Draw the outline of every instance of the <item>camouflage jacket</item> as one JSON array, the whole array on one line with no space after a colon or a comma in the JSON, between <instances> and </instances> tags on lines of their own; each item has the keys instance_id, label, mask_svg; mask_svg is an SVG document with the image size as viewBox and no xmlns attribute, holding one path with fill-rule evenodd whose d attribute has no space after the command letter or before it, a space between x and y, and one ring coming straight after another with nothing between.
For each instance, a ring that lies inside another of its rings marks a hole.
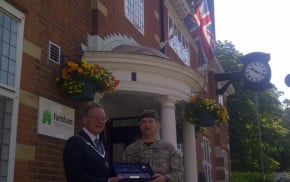
<instances>
[{"instance_id":1,"label":"camouflage jacket","mask_svg":"<svg viewBox=\"0 0 290 182\"><path fill-rule=\"evenodd\" d=\"M128 146L125 150L123 154L123 162L142 162L147 163L151 166L154 173L159 173L164 176L165 176L168 182L181 182L183 178L183 168L181 154L176 150L172 144L167 141L163 140L158 140L156 141L148 147L140 139Z\"/></svg>"}]
</instances>

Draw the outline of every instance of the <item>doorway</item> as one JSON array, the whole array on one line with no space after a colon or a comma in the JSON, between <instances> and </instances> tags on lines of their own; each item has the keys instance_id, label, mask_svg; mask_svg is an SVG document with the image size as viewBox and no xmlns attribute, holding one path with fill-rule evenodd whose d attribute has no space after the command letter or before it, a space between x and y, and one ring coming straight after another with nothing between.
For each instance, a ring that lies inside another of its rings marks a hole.
<instances>
[{"instance_id":1,"label":"doorway","mask_svg":"<svg viewBox=\"0 0 290 182\"><path fill-rule=\"evenodd\" d=\"M121 162L122 160L122 155L124 151L127 146L140 138L140 132L138 118L136 117L129 117L125 118L118 118L112 119L109 121L107 130L106 135L106 141L108 148L108 152L110 156L111 163Z\"/></svg>"}]
</instances>

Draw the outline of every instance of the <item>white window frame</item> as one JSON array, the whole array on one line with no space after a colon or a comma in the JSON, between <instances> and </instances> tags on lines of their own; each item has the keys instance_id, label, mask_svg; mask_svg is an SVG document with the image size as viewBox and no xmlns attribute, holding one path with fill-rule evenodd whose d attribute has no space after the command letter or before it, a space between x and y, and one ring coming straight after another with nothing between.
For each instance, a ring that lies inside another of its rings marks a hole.
<instances>
[{"instance_id":1,"label":"white window frame","mask_svg":"<svg viewBox=\"0 0 290 182\"><path fill-rule=\"evenodd\" d=\"M125 16L143 35L144 33L144 0L125 0L124 4L124 8ZM132 13L131 11L127 11L128 9L126 8L130 6L131 4L133 7ZM139 5L143 6L141 7L142 9L140 10L138 5Z\"/></svg>"},{"instance_id":2,"label":"white window frame","mask_svg":"<svg viewBox=\"0 0 290 182\"><path fill-rule=\"evenodd\" d=\"M227 152L224 150L222 150L222 153L224 161L224 173L225 177L224 175L225 179L225 182L228 182L228 163Z\"/></svg>"},{"instance_id":3,"label":"white window frame","mask_svg":"<svg viewBox=\"0 0 290 182\"><path fill-rule=\"evenodd\" d=\"M1 85L0 87L1 95L5 97L9 98L13 100L13 106L11 122L11 131L10 142L9 153L8 166L7 181L13 181L14 174L15 156L17 127L18 115L19 100L20 84L20 80L22 61L23 43L24 37L24 33L25 15L17 9L8 3L4 1L0 1L0 9L5 13L9 14L9 15L14 17L19 21L17 33L17 40L16 55L15 76L15 84L14 89L8 89L5 87Z\"/></svg>"},{"instance_id":4,"label":"white window frame","mask_svg":"<svg viewBox=\"0 0 290 182\"><path fill-rule=\"evenodd\" d=\"M212 180L212 172L211 155L211 151L210 144L208 138L204 137L203 138L203 157L204 155L203 162L204 170L206 181L207 182L211 182Z\"/></svg>"},{"instance_id":5,"label":"white window frame","mask_svg":"<svg viewBox=\"0 0 290 182\"><path fill-rule=\"evenodd\" d=\"M224 105L223 95L218 95L218 102L222 105Z\"/></svg>"},{"instance_id":6,"label":"white window frame","mask_svg":"<svg viewBox=\"0 0 290 182\"><path fill-rule=\"evenodd\" d=\"M205 79L207 83L208 81L208 64L206 63L198 67L198 71ZM207 90L207 87L206 88Z\"/></svg>"},{"instance_id":7,"label":"white window frame","mask_svg":"<svg viewBox=\"0 0 290 182\"><path fill-rule=\"evenodd\" d=\"M169 44L170 46L173 50L183 62L185 65L190 66L190 58L189 43L185 38L181 31L179 30L177 26L174 22L173 20L169 15L168 18L168 34Z\"/></svg>"},{"instance_id":8,"label":"white window frame","mask_svg":"<svg viewBox=\"0 0 290 182\"><path fill-rule=\"evenodd\" d=\"M9 90L15 91L15 80L16 81L14 77L14 85L12 86L11 86L7 84L0 83L0 87L3 87ZM14 18L14 16L10 13L9 13L2 8L1 7L1 12L7 16L12 17L10 18ZM15 78L16 77L16 73L14 73ZM2 37L3 35L5 33L2 33ZM10 58L10 55L7 56ZM9 65L9 60L8 63ZM16 69L16 64L15 67ZM2 46L1 44L0 46ZM1 54L0 56L2 56ZM17 61L16 59L15 61ZM17 42L16 43L17 45Z\"/></svg>"}]
</instances>

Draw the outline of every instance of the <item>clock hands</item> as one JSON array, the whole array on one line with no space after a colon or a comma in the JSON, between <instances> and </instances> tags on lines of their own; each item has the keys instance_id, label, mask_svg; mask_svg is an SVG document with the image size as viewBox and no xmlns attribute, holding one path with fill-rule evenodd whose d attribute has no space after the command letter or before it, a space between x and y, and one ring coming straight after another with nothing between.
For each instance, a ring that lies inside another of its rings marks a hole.
<instances>
[{"instance_id":1,"label":"clock hands","mask_svg":"<svg viewBox=\"0 0 290 182\"><path fill-rule=\"evenodd\" d=\"M252 71L263 76L266 76L267 74L263 72L257 70L253 68L251 68Z\"/></svg>"}]
</instances>

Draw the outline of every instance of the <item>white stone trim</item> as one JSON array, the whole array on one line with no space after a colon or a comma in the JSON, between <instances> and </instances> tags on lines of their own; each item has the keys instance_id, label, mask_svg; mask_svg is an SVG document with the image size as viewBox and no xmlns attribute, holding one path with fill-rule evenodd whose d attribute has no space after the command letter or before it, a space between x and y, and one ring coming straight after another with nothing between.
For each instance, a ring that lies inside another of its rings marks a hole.
<instances>
[{"instance_id":1,"label":"white stone trim","mask_svg":"<svg viewBox=\"0 0 290 182\"><path fill-rule=\"evenodd\" d=\"M197 170L198 166L197 164L196 147L197 147L195 133L195 126L191 124L188 122L184 122L183 132L184 144L184 159L186 159L184 162L184 178L186 182L189 181L194 181L194 182L198 180L198 174Z\"/></svg>"},{"instance_id":2,"label":"white stone trim","mask_svg":"<svg viewBox=\"0 0 290 182\"><path fill-rule=\"evenodd\" d=\"M122 35L119 33L114 33L108 35L103 38L98 35L88 35L87 42L87 44L81 44L82 50L85 51L110 51L115 48L121 45L128 45L135 46L139 46L139 44L131 37L125 36L127 35Z\"/></svg>"},{"instance_id":3,"label":"white stone trim","mask_svg":"<svg viewBox=\"0 0 290 182\"><path fill-rule=\"evenodd\" d=\"M177 148L177 142L176 127L176 123L175 108L176 110L175 104L175 100L171 99L168 99L161 101L161 138L169 141L170 142Z\"/></svg>"},{"instance_id":4,"label":"white stone trim","mask_svg":"<svg viewBox=\"0 0 290 182\"><path fill-rule=\"evenodd\" d=\"M204 80L199 73L187 67L169 60L163 58L152 56L125 53L103 52L85 52L85 57L90 63L94 63L98 64L107 68L112 72L116 79L121 80L120 84L117 88L117 90L133 91L137 91L165 95L175 98L179 100L187 100L193 95L192 91L196 92L201 91L202 87L204 84ZM137 76L137 81L131 81L131 72L136 72Z\"/></svg>"}]
</instances>

